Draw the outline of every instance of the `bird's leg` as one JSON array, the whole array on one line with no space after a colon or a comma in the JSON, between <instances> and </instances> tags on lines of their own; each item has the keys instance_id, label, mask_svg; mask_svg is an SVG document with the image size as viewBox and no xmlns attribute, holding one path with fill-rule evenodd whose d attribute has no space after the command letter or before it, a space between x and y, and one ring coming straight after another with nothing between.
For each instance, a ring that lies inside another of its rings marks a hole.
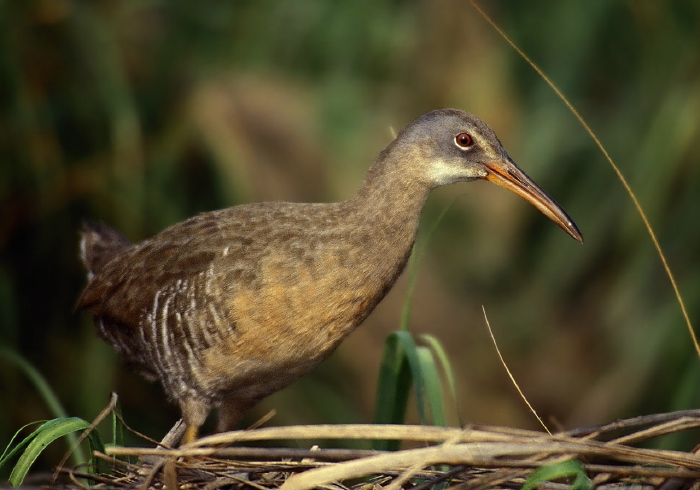
<instances>
[{"instance_id":1,"label":"bird's leg","mask_svg":"<svg viewBox=\"0 0 700 490\"><path fill-rule=\"evenodd\" d=\"M253 402L241 400L240 397L231 394L223 399L219 409L217 425L217 432L222 432L232 430L240 423L244 416L248 411L257 401Z\"/></svg>"},{"instance_id":2,"label":"bird's leg","mask_svg":"<svg viewBox=\"0 0 700 490\"><path fill-rule=\"evenodd\" d=\"M199 426L188 425L184 435L181 440L181 445L185 445L197 439L199 430Z\"/></svg>"},{"instance_id":3,"label":"bird's leg","mask_svg":"<svg viewBox=\"0 0 700 490\"><path fill-rule=\"evenodd\" d=\"M209 413L211 406L209 402L200 399L196 399L191 397L181 399L180 404L185 425L187 427L181 440L179 445L184 445L197 439L198 435L199 429L204 423Z\"/></svg>"}]
</instances>

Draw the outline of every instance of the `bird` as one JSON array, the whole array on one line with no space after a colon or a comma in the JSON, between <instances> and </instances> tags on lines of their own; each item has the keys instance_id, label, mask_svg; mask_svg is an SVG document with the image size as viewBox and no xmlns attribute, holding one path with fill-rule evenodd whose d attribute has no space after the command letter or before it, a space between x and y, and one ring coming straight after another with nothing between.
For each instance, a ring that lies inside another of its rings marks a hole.
<instances>
[{"instance_id":1,"label":"bird","mask_svg":"<svg viewBox=\"0 0 700 490\"><path fill-rule=\"evenodd\" d=\"M213 409L218 408L217 432L233 429L256 403L312 371L367 317L390 290L405 267L415 241L422 209L431 190L447 184L485 180L503 187L527 200L577 241L583 242L583 235L564 209L520 169L508 155L492 129L475 115L449 108L430 111L404 127L371 164L357 193L343 201L328 203L256 202L202 213L176 224L137 244L106 224L86 221L81 232L80 253L89 279L75 306L93 314L97 334L115 349L131 368L150 380L160 380L169 399L179 405L184 425L179 436L181 445L197 440L201 427Z\"/></svg>"}]
</instances>

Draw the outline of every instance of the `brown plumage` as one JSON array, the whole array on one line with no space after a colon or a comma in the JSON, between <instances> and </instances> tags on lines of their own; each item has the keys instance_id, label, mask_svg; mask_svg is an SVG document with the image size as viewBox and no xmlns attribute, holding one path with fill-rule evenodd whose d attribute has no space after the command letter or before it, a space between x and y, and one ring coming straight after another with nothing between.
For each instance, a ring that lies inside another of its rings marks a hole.
<instances>
[{"instance_id":1,"label":"brown plumage","mask_svg":"<svg viewBox=\"0 0 700 490\"><path fill-rule=\"evenodd\" d=\"M136 245L106 225L86 223L82 236L82 256L90 278L76 305L93 312L98 333L137 371L150 379L160 379L168 396L179 403L187 429L184 442L193 440L212 407L220 406L218 430L231 429L255 403L307 373L330 354L347 335L364 320L394 284L405 265L413 245L423 204L432 188L453 182L487 179L525 197L578 241L583 237L567 214L512 162L491 129L477 117L451 108L427 113L402 130L374 162L357 194L344 202L321 204L267 202L243 205L201 214L175 225Z\"/></svg>"}]
</instances>

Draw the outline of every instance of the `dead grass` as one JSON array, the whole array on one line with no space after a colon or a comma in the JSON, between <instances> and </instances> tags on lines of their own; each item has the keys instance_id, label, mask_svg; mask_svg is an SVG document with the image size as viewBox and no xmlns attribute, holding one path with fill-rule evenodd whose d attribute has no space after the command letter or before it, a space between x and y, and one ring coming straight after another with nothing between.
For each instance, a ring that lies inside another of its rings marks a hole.
<instances>
[{"instance_id":1,"label":"dead grass","mask_svg":"<svg viewBox=\"0 0 700 490\"><path fill-rule=\"evenodd\" d=\"M463 429L422 426L355 425L333 425L274 427L224 433L203 438L179 449L126 447L111 447L98 457L108 465L110 471L97 476L88 474L85 468L60 470L62 483L75 488L161 489L166 488L207 489L230 488L298 490L311 488L376 490L436 488L440 484L442 489L520 488L530 473L536 468L571 459L580 460L588 476L600 489L633 485L637 488L700 488L700 457L693 452L642 448L639 444L660 436L700 427L700 409L646 416L550 435L540 432L494 426L468 426ZM394 452L311 447L307 449L285 447L277 441L328 440L353 439L367 441L382 439L400 440L407 449ZM548 488L569 488L563 483L550 483Z\"/></svg>"}]
</instances>

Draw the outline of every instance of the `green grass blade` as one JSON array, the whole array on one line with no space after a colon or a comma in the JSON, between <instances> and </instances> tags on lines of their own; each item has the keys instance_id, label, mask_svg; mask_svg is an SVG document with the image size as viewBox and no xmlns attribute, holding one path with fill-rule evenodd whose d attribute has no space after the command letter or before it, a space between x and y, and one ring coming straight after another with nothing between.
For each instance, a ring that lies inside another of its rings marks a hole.
<instances>
[{"instance_id":1,"label":"green grass blade","mask_svg":"<svg viewBox=\"0 0 700 490\"><path fill-rule=\"evenodd\" d=\"M118 416L118 413L121 413L120 405L117 400L115 407L111 415L111 424L112 440L111 444L119 446L124 446L125 440L124 428Z\"/></svg>"},{"instance_id":2,"label":"green grass blade","mask_svg":"<svg viewBox=\"0 0 700 490\"><path fill-rule=\"evenodd\" d=\"M437 338L429 334L421 334L421 340L426 343L428 347L432 350L433 354L439 362L441 370L446 379L448 388L453 401L459 426L463 426L457 393L455 378L451 363L448 356L441 343Z\"/></svg>"},{"instance_id":3,"label":"green grass blade","mask_svg":"<svg viewBox=\"0 0 700 490\"><path fill-rule=\"evenodd\" d=\"M576 460L570 460L562 462L543 466L533 471L529 476L523 485L522 490L530 490L543 483L564 478L574 477L574 481L571 485L571 490L592 490L594 486L591 480L586 476L584 468L580 461Z\"/></svg>"},{"instance_id":4,"label":"green grass blade","mask_svg":"<svg viewBox=\"0 0 700 490\"><path fill-rule=\"evenodd\" d=\"M67 417L67 413L45 379L38 370L20 355L5 346L0 346L0 355L4 356L13 364L19 368L32 383L38 392L44 400L54 416L57 418Z\"/></svg>"},{"instance_id":5,"label":"green grass blade","mask_svg":"<svg viewBox=\"0 0 700 490\"><path fill-rule=\"evenodd\" d=\"M27 424L18 430L13 436L0 457L0 469L15 455L25 447L31 440L41 427L38 428L14 447L12 448L13 443L20 433L22 431L26 428L32 425L41 423L45 423L45 421L38 421Z\"/></svg>"},{"instance_id":6,"label":"green grass blade","mask_svg":"<svg viewBox=\"0 0 700 490\"><path fill-rule=\"evenodd\" d=\"M50 443L59 438L69 434L89 428L91 424L79 418L62 418L51 420L46 422L19 444L24 445L27 440L26 448L22 453L11 473L9 480L10 484L14 487L21 485L31 466L39 455Z\"/></svg>"},{"instance_id":7,"label":"green grass blade","mask_svg":"<svg viewBox=\"0 0 700 490\"><path fill-rule=\"evenodd\" d=\"M403 423L406 405L410 388L411 380L406 358L395 332L386 337L377 386L376 402L374 422L380 424L390 424Z\"/></svg>"},{"instance_id":8,"label":"green grass blade","mask_svg":"<svg viewBox=\"0 0 700 490\"><path fill-rule=\"evenodd\" d=\"M37 391L43 399L56 419L61 419L68 418L67 413L46 380L36 368L20 355L4 346L0 346L0 355L5 356L8 360L19 368L31 382ZM76 466L84 463L87 459L83 451L80 448L73 453L73 461ZM73 432L67 435L67 443L69 447L77 447L77 438Z\"/></svg>"},{"instance_id":9,"label":"green grass blade","mask_svg":"<svg viewBox=\"0 0 700 490\"><path fill-rule=\"evenodd\" d=\"M418 353L418 348L411 334L406 331L401 331L393 333L396 335L408 362L415 392L417 406L420 423L424 425L428 423L427 418L425 400L425 387L424 380Z\"/></svg>"},{"instance_id":10,"label":"green grass blade","mask_svg":"<svg viewBox=\"0 0 700 490\"><path fill-rule=\"evenodd\" d=\"M427 405L423 410L429 409L431 420L433 425L442 426L446 426L446 421L442 385L436 361L430 348L423 346L419 346L416 351L419 367L424 384L425 397L424 401Z\"/></svg>"},{"instance_id":11,"label":"green grass blade","mask_svg":"<svg viewBox=\"0 0 700 490\"><path fill-rule=\"evenodd\" d=\"M425 410L424 395L424 385L416 345L410 333L403 331L397 331L389 335L386 340L382 363L380 369L380 378L378 383L377 402L375 413L375 423L403 423L410 384L413 380L421 423L427 423Z\"/></svg>"},{"instance_id":12,"label":"green grass blade","mask_svg":"<svg viewBox=\"0 0 700 490\"><path fill-rule=\"evenodd\" d=\"M384 351L381 365L379 369L379 380L377 384L377 400L375 410L374 422L378 424L400 424L404 422L412 380L407 357L398 332L394 332L387 337L384 343Z\"/></svg>"},{"instance_id":13,"label":"green grass blade","mask_svg":"<svg viewBox=\"0 0 700 490\"><path fill-rule=\"evenodd\" d=\"M435 425L447 426L444 399L444 393L440 371L444 372L450 384L450 389L455 400L454 376L446 354L438 340L430 336L423 336L428 346L417 346L411 334L402 330L390 334L386 340L378 379L374 423L404 423L411 381L414 385L419 419L422 424L429 424L429 419ZM375 448L387 449L399 447L382 440Z\"/></svg>"},{"instance_id":14,"label":"green grass blade","mask_svg":"<svg viewBox=\"0 0 700 490\"><path fill-rule=\"evenodd\" d=\"M106 448L99 431L95 430L89 433L88 437L91 453L91 465L96 473L110 473L110 465L105 461L94 456L95 451L105 454L106 452Z\"/></svg>"},{"instance_id":15,"label":"green grass blade","mask_svg":"<svg viewBox=\"0 0 700 490\"><path fill-rule=\"evenodd\" d=\"M117 400L111 414L111 431L112 439L109 445L120 446L125 446L126 444L125 426L121 417L121 409L119 401ZM127 462L135 464L137 461L137 457L130 456L124 458Z\"/></svg>"},{"instance_id":16,"label":"green grass blade","mask_svg":"<svg viewBox=\"0 0 700 490\"><path fill-rule=\"evenodd\" d=\"M377 389L374 422L378 424L400 424L404 422L411 384L411 374L405 354L396 332L386 337L380 368ZM397 450L399 446L399 441L384 441L378 440L373 443L374 448L380 450Z\"/></svg>"}]
</instances>

